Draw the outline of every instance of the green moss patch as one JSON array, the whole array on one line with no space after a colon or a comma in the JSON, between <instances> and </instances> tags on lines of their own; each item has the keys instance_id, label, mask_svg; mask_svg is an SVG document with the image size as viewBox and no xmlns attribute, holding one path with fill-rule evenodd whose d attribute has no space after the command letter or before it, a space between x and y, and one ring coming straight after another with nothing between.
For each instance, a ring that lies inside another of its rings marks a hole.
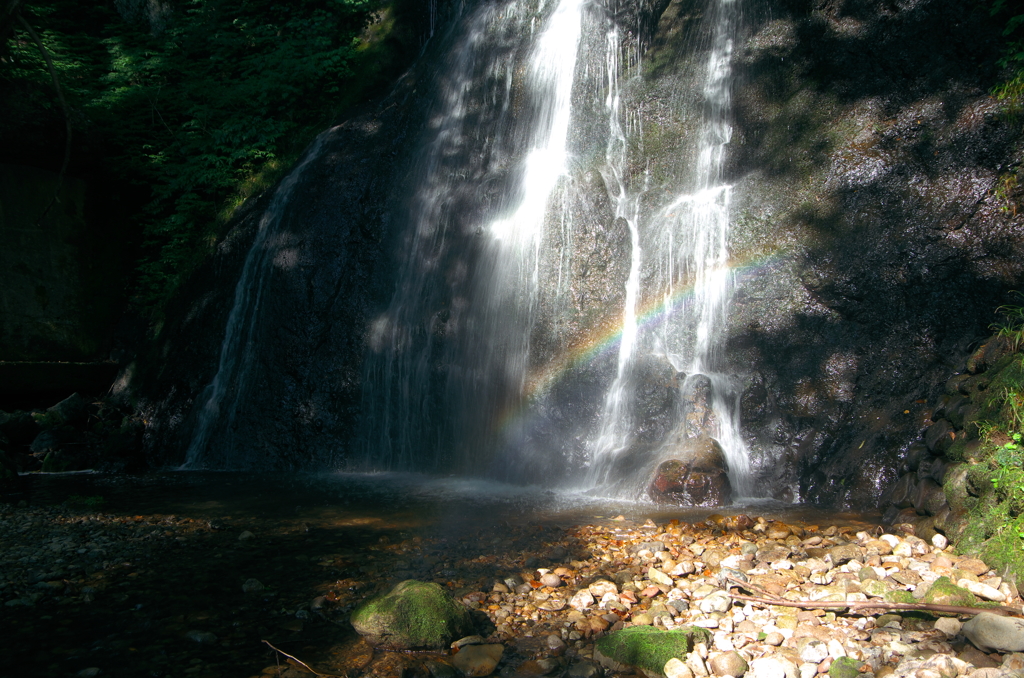
<instances>
[{"instance_id":1,"label":"green moss patch","mask_svg":"<svg viewBox=\"0 0 1024 678\"><path fill-rule=\"evenodd\" d=\"M684 659L698 642L710 642L710 635L707 630L696 627L686 627L668 631L648 626L635 626L612 633L598 640L595 646L602 654L619 663L640 668L661 674L666 662L673 658Z\"/></svg>"},{"instance_id":2,"label":"green moss patch","mask_svg":"<svg viewBox=\"0 0 1024 678\"><path fill-rule=\"evenodd\" d=\"M856 678L859 674L860 662L848 656L840 657L833 661L829 669L828 674L830 678Z\"/></svg>"},{"instance_id":3,"label":"green moss patch","mask_svg":"<svg viewBox=\"0 0 1024 678\"><path fill-rule=\"evenodd\" d=\"M954 584L949 577L944 576L935 580L927 592L922 602L933 604L975 607L979 602L977 597L969 591Z\"/></svg>"},{"instance_id":4,"label":"green moss patch","mask_svg":"<svg viewBox=\"0 0 1024 678\"><path fill-rule=\"evenodd\" d=\"M417 648L446 649L452 641L473 633L473 628L467 609L457 602L437 584L408 580L398 584L389 593L366 602L352 613L351 622L356 631L372 644L394 649L413 649Z\"/></svg>"}]
</instances>

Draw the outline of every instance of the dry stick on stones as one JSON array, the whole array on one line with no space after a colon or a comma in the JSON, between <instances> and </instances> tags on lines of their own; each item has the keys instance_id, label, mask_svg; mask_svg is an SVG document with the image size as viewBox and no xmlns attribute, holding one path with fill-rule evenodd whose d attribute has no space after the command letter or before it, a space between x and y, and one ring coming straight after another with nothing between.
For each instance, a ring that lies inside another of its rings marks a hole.
<instances>
[{"instance_id":1,"label":"dry stick on stones","mask_svg":"<svg viewBox=\"0 0 1024 678\"><path fill-rule=\"evenodd\" d=\"M278 653L296 662L313 674L319 677L340 678L346 678L338 674L326 673L315 670L310 666L298 658L283 651L273 645L268 641L264 639L262 642Z\"/></svg>"},{"instance_id":2,"label":"dry stick on stones","mask_svg":"<svg viewBox=\"0 0 1024 678\"><path fill-rule=\"evenodd\" d=\"M780 606L807 609L839 609L862 610L866 609L889 610L932 611L954 614L973 615L983 612L989 612L1005 616L1016 615L1024 615L1024 611L1017 607L1003 606L996 606L980 608L963 606L919 603L892 603L881 601L800 601L774 600L741 595L729 592L729 596L734 599L770 606Z\"/></svg>"},{"instance_id":3,"label":"dry stick on stones","mask_svg":"<svg viewBox=\"0 0 1024 678\"><path fill-rule=\"evenodd\" d=\"M746 582L732 576L726 575L726 579L735 583L740 587L757 594L766 598L780 599L782 598L750 582Z\"/></svg>"}]
</instances>

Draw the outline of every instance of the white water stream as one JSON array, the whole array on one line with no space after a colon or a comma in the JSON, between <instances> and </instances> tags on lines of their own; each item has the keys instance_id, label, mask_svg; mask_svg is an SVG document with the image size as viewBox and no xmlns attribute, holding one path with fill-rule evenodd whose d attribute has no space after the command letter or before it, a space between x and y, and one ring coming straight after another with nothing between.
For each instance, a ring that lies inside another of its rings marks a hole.
<instances>
[{"instance_id":1,"label":"white water stream","mask_svg":"<svg viewBox=\"0 0 1024 678\"><path fill-rule=\"evenodd\" d=\"M703 432L717 440L725 453L731 483L737 496L751 496L749 454L740 431L738 387L728 375L720 373L719 358L734 280L729 264L730 199L732 187L724 181L724 164L731 133L732 50L738 23L738 0L716 0L713 35L703 88L704 111L691 189L677 196L647 220L653 239L642 249L638 234L637 199L625 197L626 187L620 182L608 181L610 191L620 190L615 206L630 225L632 253L619 349L617 376L606 397L602 431L593 444L593 456L587 482L595 487L622 485L620 456L631 452L635 425L631 418L631 395L636 386L631 368L641 345L664 356L678 372L688 375L680 385L685 402L694 375L704 375L711 382L711 429ZM639 342L637 302L642 256L652 257L660 274L644 281L650 288L662 290L661 321L653 325L651 341ZM671 450L644 462L633 482L625 483L627 493L642 493L656 466ZM617 88L611 84L608 104L611 133L609 150L618 146L620 132ZM606 176L614 177L618 165L610 153Z\"/></svg>"},{"instance_id":2,"label":"white water stream","mask_svg":"<svg viewBox=\"0 0 1024 678\"><path fill-rule=\"evenodd\" d=\"M362 470L417 470L488 474L493 458L519 446L504 467L561 454L571 471L559 481L634 497L643 491L658 460L649 454L641 464L621 464L634 448L637 420L638 360L654 357L678 374L682 392L702 374L710 385L710 434L723 446L735 496L752 495L747 452L739 426L739 390L720 357L733 283L728 251L731 187L724 180L724 163L731 136L732 50L738 23L739 0L715 0L701 97L702 107L694 163L679 194L645 202L652 181L636 156L642 129L625 85L640 77L639 63L620 64L626 47L638 44L616 24L614 9L578 0L508 0L476 4L445 38L446 52L429 86L436 91L402 200L395 199L397 270L391 303L368 327L363 414L363 456L353 467ZM275 193L238 282L215 377L198 400L197 424L185 466L202 467L215 433L230 435L233 416L249 385L256 326L273 237L297 178L319 149L315 146ZM566 390L593 404L579 410L591 418L572 430L574 412L549 391L532 391L531 378L553 355L571 353L568 336L602 329L577 326L593 318L595 308L605 315L621 311L621 332L613 364L571 374L583 384ZM579 262L576 242L612 242L621 235L624 260L613 301L586 298L599 276L587 274L596 263L618 271L619 262ZM580 209L593 187L582 180L587 171L599 174L607 196L607 211ZM660 318L646 307L661 298ZM583 460L565 451L585 449Z\"/></svg>"}]
</instances>

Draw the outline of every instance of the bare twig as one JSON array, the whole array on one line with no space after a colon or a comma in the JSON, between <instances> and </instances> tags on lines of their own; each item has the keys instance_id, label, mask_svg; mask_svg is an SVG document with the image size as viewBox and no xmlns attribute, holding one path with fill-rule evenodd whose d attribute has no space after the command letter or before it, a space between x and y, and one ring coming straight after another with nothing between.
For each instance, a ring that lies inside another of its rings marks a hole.
<instances>
[{"instance_id":1,"label":"bare twig","mask_svg":"<svg viewBox=\"0 0 1024 678\"><path fill-rule=\"evenodd\" d=\"M776 606L793 607L807 609L844 609L857 610L870 609L893 610L928 611L943 612L952 614L973 615L983 612L990 612L1006 616L1024 614L1020 608L1008 606L996 606L980 608L974 607L919 603L893 603L880 600L858 601L803 601L773 600L728 593L733 599L747 601L768 606Z\"/></svg>"},{"instance_id":2,"label":"bare twig","mask_svg":"<svg viewBox=\"0 0 1024 678\"><path fill-rule=\"evenodd\" d=\"M739 587L758 594L767 598L778 599L782 598L750 582L744 581L730 575L726 575L725 578L730 581L734 582Z\"/></svg>"},{"instance_id":3,"label":"bare twig","mask_svg":"<svg viewBox=\"0 0 1024 678\"><path fill-rule=\"evenodd\" d=\"M262 642L278 653L296 662L309 671L317 676L323 676L333 678L346 678L338 674L326 673L318 671L296 657L281 650L273 645L268 641L264 639Z\"/></svg>"}]
</instances>

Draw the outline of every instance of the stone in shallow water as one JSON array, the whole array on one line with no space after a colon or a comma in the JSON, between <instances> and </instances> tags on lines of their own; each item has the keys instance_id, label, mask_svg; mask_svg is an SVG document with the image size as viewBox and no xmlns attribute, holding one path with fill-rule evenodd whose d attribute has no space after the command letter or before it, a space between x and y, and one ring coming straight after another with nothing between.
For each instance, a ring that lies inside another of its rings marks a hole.
<instances>
[{"instance_id":1,"label":"stone in shallow water","mask_svg":"<svg viewBox=\"0 0 1024 678\"><path fill-rule=\"evenodd\" d=\"M593 662L585 659L581 659L571 665L566 675L566 678L598 678L602 675L600 666Z\"/></svg>"},{"instance_id":2,"label":"stone in shallow water","mask_svg":"<svg viewBox=\"0 0 1024 678\"><path fill-rule=\"evenodd\" d=\"M473 645L464 647L452 660L453 665L467 676L486 676L493 672L503 655L504 647L499 644L490 644L488 645Z\"/></svg>"},{"instance_id":3,"label":"stone in shallow water","mask_svg":"<svg viewBox=\"0 0 1024 678\"><path fill-rule=\"evenodd\" d=\"M260 581L254 578L250 578L243 583L242 590L246 593L257 593L263 591L265 587Z\"/></svg>"},{"instance_id":4,"label":"stone in shallow water","mask_svg":"<svg viewBox=\"0 0 1024 678\"><path fill-rule=\"evenodd\" d=\"M539 581L544 586L555 588L562 586L563 583L561 578L557 575L551 572L549 572L542 575Z\"/></svg>"}]
</instances>

